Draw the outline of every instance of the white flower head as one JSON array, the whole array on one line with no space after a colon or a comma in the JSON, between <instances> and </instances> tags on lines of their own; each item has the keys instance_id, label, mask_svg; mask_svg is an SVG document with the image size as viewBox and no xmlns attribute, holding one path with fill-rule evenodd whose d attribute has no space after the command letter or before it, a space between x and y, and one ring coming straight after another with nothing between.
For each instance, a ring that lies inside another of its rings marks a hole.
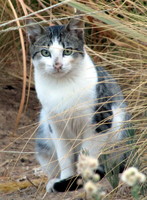
<instances>
[{"instance_id":1,"label":"white flower head","mask_svg":"<svg viewBox=\"0 0 147 200\"><path fill-rule=\"evenodd\" d=\"M93 172L90 168L86 168L83 172L82 174L83 178L88 179L92 177L93 176Z\"/></svg>"},{"instance_id":2,"label":"white flower head","mask_svg":"<svg viewBox=\"0 0 147 200\"><path fill-rule=\"evenodd\" d=\"M146 181L146 177L143 173L139 172L137 176L138 176L138 180L140 183L144 183Z\"/></svg>"},{"instance_id":3,"label":"white flower head","mask_svg":"<svg viewBox=\"0 0 147 200\"><path fill-rule=\"evenodd\" d=\"M99 165L98 161L99 160L91 157L86 158L88 159L89 163L89 167L94 170L97 169L98 165Z\"/></svg>"},{"instance_id":4,"label":"white flower head","mask_svg":"<svg viewBox=\"0 0 147 200\"><path fill-rule=\"evenodd\" d=\"M83 172L86 168L84 163L79 161L77 164L77 172L80 174L84 173Z\"/></svg>"},{"instance_id":5,"label":"white flower head","mask_svg":"<svg viewBox=\"0 0 147 200\"><path fill-rule=\"evenodd\" d=\"M125 183L130 186L133 186L139 182L140 183L145 182L146 178L145 175L138 171L138 169L134 167L131 167L127 169L122 173L121 180Z\"/></svg>"},{"instance_id":6,"label":"white flower head","mask_svg":"<svg viewBox=\"0 0 147 200\"><path fill-rule=\"evenodd\" d=\"M88 195L92 195L97 193L97 188L96 184L94 184L90 179L89 181L85 183L84 188L86 192Z\"/></svg>"},{"instance_id":7,"label":"white flower head","mask_svg":"<svg viewBox=\"0 0 147 200\"><path fill-rule=\"evenodd\" d=\"M98 174L94 174L93 176L93 180L94 182L98 182L100 179L100 175Z\"/></svg>"},{"instance_id":8,"label":"white flower head","mask_svg":"<svg viewBox=\"0 0 147 200\"><path fill-rule=\"evenodd\" d=\"M78 173L82 173L85 169L89 168L90 170L94 170L97 169L98 165L99 165L98 160L98 159L91 157L87 155L82 154L79 156L79 160L77 166Z\"/></svg>"}]
</instances>

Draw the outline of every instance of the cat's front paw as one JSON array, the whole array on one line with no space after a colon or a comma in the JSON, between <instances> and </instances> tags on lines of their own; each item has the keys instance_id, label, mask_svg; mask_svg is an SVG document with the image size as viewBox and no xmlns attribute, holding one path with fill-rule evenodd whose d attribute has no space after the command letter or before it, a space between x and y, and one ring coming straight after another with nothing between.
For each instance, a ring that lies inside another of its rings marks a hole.
<instances>
[{"instance_id":1,"label":"cat's front paw","mask_svg":"<svg viewBox=\"0 0 147 200\"><path fill-rule=\"evenodd\" d=\"M73 176L62 180L58 178L52 179L49 181L46 187L46 191L49 192L58 192L73 191L81 188L83 186L78 184L78 180L81 179L81 176Z\"/></svg>"},{"instance_id":2,"label":"cat's front paw","mask_svg":"<svg viewBox=\"0 0 147 200\"><path fill-rule=\"evenodd\" d=\"M50 193L51 192L56 192L55 188L54 190L54 185L55 183L60 181L60 179L59 178L55 178L50 180L49 181L46 186L46 191Z\"/></svg>"}]
</instances>

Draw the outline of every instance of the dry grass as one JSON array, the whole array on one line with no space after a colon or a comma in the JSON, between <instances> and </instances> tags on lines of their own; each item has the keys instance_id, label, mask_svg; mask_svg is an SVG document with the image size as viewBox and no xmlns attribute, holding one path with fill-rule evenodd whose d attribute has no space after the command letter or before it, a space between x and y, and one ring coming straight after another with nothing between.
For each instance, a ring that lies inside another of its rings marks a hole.
<instances>
[{"instance_id":1,"label":"dry grass","mask_svg":"<svg viewBox=\"0 0 147 200\"><path fill-rule=\"evenodd\" d=\"M147 130L147 42L146 23L147 3L143 0L135 0L115 1L103 0L71 1L67 0L63 1L49 1L41 0L33 1L27 0L25 1L21 0L17 1L7 0L9 1L0 0L0 16L1 20L0 27L0 49L1 53L0 66L0 72L2 75L0 79L0 86L3 86L3 77L7 77L7 81L11 80L11 77L22 80L22 92L20 104L16 120L15 132L17 132L22 113L27 109L28 100L30 91L30 86L33 85L31 65L28 54L28 46L25 31L25 18L32 17L39 21L50 25L57 24L66 23L68 19L74 17L74 8L75 8L83 12L83 19L85 22L85 37L88 51L97 65L105 67L114 77L121 86L126 100L128 103L128 112L130 112L132 117L131 121L136 132L136 141L133 148L136 148L136 153L132 155L128 162L128 166L134 158L141 160L141 166L139 166L143 172L146 170L145 165L146 136ZM31 137L27 137L26 145L33 139L34 131ZM21 154L26 147L24 144L20 153ZM31 126L27 130L31 130Z\"/></svg>"}]
</instances>

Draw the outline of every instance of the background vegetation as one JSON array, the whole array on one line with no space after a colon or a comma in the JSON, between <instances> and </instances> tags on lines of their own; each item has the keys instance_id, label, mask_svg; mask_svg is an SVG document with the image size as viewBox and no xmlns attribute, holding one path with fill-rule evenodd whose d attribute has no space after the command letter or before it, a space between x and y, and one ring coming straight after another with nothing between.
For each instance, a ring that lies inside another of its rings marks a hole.
<instances>
[{"instance_id":1,"label":"background vegetation","mask_svg":"<svg viewBox=\"0 0 147 200\"><path fill-rule=\"evenodd\" d=\"M49 0L0 0L0 82L1 92L7 81L7 86L11 86L12 82L18 83L18 79L22 87L18 86L21 90L20 104L18 108L13 131L16 133L15 141L22 136L16 134L21 125L20 124L23 114L28 111L29 98L31 92L30 88L34 86L32 72L33 71L28 52L28 46L27 37L25 31L25 22L26 18L34 18L42 24L47 24L49 25L67 23L70 18L74 17L75 9L80 10L83 14L83 19L85 22L85 37L87 50L92 57L95 63L100 66L104 66L114 77L121 86L126 100L128 103L128 111L131 115L131 121L135 130L135 138L136 142L132 147L136 149L137 153L133 154L131 158L139 159L141 164L139 167L142 172L146 171L145 164L146 138L147 128L147 34L146 30L147 10L147 2L144 0L86 0L73 1L67 0L61 1ZM29 136L26 143L30 142L31 136ZM21 154L24 148L23 144L20 153ZM21 155L16 155L18 161ZM28 129L31 130L31 122ZM13 141L11 145L12 147L14 145ZM15 165L13 170L15 173ZM3 154L4 148L1 151Z\"/></svg>"}]
</instances>

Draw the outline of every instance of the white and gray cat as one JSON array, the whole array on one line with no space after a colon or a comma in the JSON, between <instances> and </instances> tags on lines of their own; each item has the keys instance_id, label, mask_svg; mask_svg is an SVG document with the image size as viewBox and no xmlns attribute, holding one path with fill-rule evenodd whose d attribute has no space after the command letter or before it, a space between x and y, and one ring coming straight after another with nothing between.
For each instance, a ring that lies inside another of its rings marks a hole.
<instances>
[{"instance_id":1,"label":"white and gray cat","mask_svg":"<svg viewBox=\"0 0 147 200\"><path fill-rule=\"evenodd\" d=\"M30 43L30 51L34 67L35 81L36 92L42 106L40 117L40 126L37 135L36 144L37 158L42 167L49 177L49 181L46 188L48 192L55 191L65 191L70 182L69 190L75 190L78 186L75 181L76 173L76 164L79 155L82 149L86 149L91 157L98 158L104 148L126 137L126 132L124 126L124 122L128 119L128 115L125 110L127 108L120 88L112 77L101 67L96 67L85 49L84 44L83 21L78 17L74 17L67 25L59 26L42 27L37 24L28 26L27 30Z\"/></svg>"}]
</instances>

